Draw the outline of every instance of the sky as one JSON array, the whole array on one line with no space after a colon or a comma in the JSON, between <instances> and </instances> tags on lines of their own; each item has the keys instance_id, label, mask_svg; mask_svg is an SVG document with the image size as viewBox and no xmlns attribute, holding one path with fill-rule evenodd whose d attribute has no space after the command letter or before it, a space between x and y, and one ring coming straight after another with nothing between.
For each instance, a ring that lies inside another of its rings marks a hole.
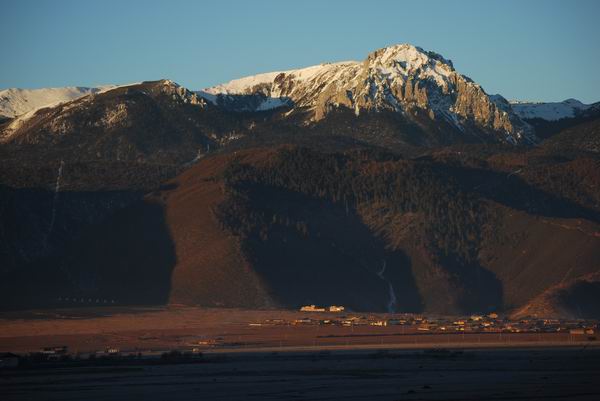
<instances>
[{"instance_id":1,"label":"sky","mask_svg":"<svg viewBox=\"0 0 600 401\"><path fill-rule=\"evenodd\" d=\"M409 43L439 53L452 60L457 71L475 80L490 94L499 93L509 99L552 101L576 98L586 103L600 101L600 1L589 0L416 1L252 0L187 1L179 0L0 0L0 89L11 87L28 88L114 84L169 78L190 89L195 90L256 73L297 68L327 62L364 59L371 51L394 44Z\"/></svg>"}]
</instances>

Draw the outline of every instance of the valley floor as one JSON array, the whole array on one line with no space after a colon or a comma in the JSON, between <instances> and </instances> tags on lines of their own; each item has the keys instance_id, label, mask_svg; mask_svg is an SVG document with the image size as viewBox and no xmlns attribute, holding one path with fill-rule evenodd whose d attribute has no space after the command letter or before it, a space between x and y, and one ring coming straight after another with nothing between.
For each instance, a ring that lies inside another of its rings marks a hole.
<instances>
[{"instance_id":1,"label":"valley floor","mask_svg":"<svg viewBox=\"0 0 600 401\"><path fill-rule=\"evenodd\" d=\"M108 308L0 313L0 352L8 351L22 354L66 346L70 359L61 353L41 362L31 358L15 368L0 369L0 387L3 400L134 400L200 399L215 400L255 399L260 400L298 399L411 400L511 400L517 399L594 400L600 397L598 384L600 349L593 336L576 336L566 333L419 333L415 327L365 325L352 327L299 323L309 318L323 320L340 318L341 314L270 310L247 310L184 307L122 308ZM368 321L397 318L401 316L366 314ZM171 357L162 353L178 349ZM343 313L347 317L365 314Z\"/></svg>"}]
</instances>

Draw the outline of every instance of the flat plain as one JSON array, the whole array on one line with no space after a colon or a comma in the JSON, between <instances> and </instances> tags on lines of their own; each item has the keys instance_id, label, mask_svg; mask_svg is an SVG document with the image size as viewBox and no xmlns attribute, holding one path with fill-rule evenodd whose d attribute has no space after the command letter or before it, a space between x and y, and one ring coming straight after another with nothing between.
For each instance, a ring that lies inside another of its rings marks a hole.
<instances>
[{"instance_id":1,"label":"flat plain","mask_svg":"<svg viewBox=\"0 0 600 401\"><path fill-rule=\"evenodd\" d=\"M600 371L597 361L600 356L599 349L566 349L539 348L533 349L474 350L435 352L398 350L394 351L362 351L241 353L214 355L200 362L152 365L104 366L19 370L0 372L0 383L4 400L136 400L190 400L194 399L221 400L253 399L262 400L306 399L402 400L597 400L600 395L600 388L597 383Z\"/></svg>"}]
</instances>

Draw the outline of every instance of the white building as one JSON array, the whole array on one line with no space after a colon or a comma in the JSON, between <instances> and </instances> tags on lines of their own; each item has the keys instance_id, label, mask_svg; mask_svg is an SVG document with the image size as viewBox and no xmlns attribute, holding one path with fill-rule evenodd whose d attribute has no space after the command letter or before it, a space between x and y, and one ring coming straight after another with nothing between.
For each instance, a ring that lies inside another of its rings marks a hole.
<instances>
[{"instance_id":1,"label":"white building","mask_svg":"<svg viewBox=\"0 0 600 401\"><path fill-rule=\"evenodd\" d=\"M325 308L319 307L313 304L313 305L302 306L300 309L300 311L307 312L325 312L326 310Z\"/></svg>"}]
</instances>

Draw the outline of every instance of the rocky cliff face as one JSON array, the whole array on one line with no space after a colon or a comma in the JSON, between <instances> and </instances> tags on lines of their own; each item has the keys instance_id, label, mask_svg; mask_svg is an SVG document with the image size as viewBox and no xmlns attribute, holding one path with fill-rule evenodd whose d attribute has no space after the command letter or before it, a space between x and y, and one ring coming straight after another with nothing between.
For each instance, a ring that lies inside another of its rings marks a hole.
<instances>
[{"instance_id":1,"label":"rocky cliff face","mask_svg":"<svg viewBox=\"0 0 600 401\"><path fill-rule=\"evenodd\" d=\"M513 143L534 142L535 137L530 127L513 112L509 103L499 96L490 97L480 86L454 69L452 62L435 53L407 44L402 44L381 49L372 53L362 62L345 62L320 65L297 70L264 74L232 81L203 91L213 102L238 110L262 110L273 107L286 106L293 108L288 115L301 113L306 114L306 123L317 122L327 117L330 112L340 108L352 109L357 116L364 112L377 111L394 111L402 114L410 120L417 115L426 114L432 122L449 123L460 131L476 131L490 135L497 140Z\"/></svg>"}]
</instances>

